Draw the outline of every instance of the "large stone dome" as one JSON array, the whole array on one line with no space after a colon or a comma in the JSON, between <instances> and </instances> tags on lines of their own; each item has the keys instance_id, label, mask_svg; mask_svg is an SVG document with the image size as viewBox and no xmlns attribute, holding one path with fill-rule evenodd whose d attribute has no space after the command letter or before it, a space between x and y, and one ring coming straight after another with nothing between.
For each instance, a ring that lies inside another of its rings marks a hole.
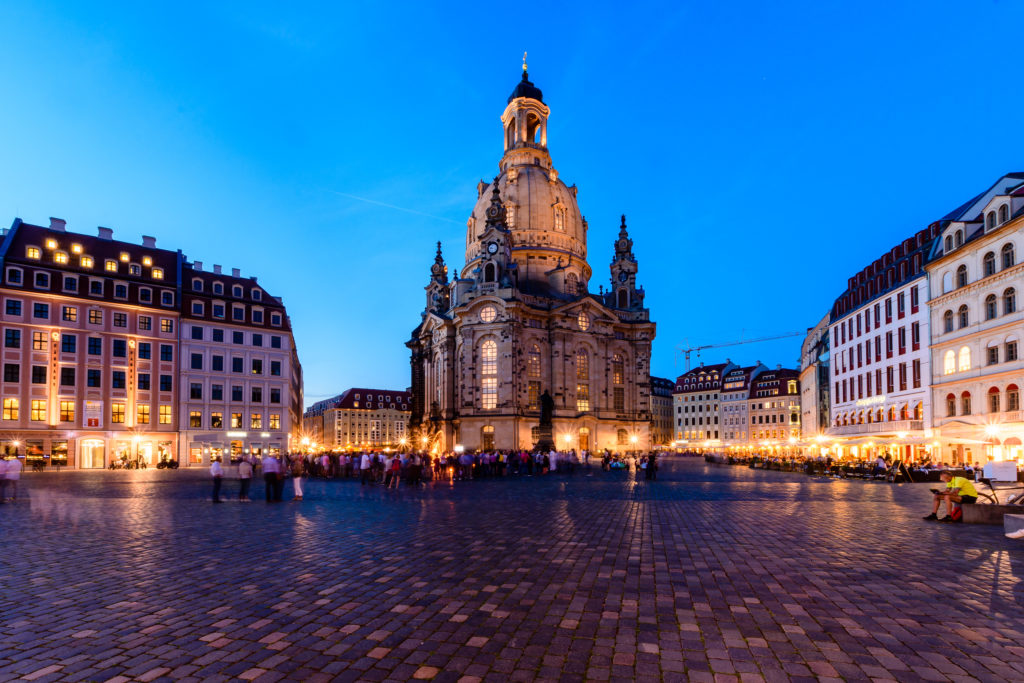
<instances>
[{"instance_id":1,"label":"large stone dome","mask_svg":"<svg viewBox=\"0 0 1024 683\"><path fill-rule=\"evenodd\" d=\"M586 260L586 225L576 200L576 187L569 188L559 179L550 179L556 172L537 166L526 165L511 168L501 173L496 180L502 200L506 208L514 246L513 257L523 249L550 251L556 259L561 253L568 262L570 256ZM470 262L479 255L482 245L478 238L486 225L486 210L490 205L493 182L479 187L480 193L468 223L466 246L466 263Z\"/></svg>"}]
</instances>

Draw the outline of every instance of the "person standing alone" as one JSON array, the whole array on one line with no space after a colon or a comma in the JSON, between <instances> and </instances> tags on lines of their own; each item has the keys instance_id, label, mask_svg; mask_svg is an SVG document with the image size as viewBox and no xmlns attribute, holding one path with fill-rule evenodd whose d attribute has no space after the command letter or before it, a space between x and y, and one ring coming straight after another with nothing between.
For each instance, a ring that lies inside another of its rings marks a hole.
<instances>
[{"instance_id":1,"label":"person standing alone","mask_svg":"<svg viewBox=\"0 0 1024 683\"><path fill-rule=\"evenodd\" d=\"M219 496L222 484L223 472L220 459L215 457L211 464L210 471L213 481L212 503L222 503Z\"/></svg>"},{"instance_id":2,"label":"person standing alone","mask_svg":"<svg viewBox=\"0 0 1024 683\"><path fill-rule=\"evenodd\" d=\"M238 469L238 474L240 483L239 502L249 502L249 492L253 471L252 466L248 459L244 458L239 462Z\"/></svg>"},{"instance_id":3,"label":"person standing alone","mask_svg":"<svg viewBox=\"0 0 1024 683\"><path fill-rule=\"evenodd\" d=\"M277 484L277 479L279 472L279 463L273 456L269 455L264 457L262 466L265 485L265 498L267 503L275 501L275 491Z\"/></svg>"}]
</instances>

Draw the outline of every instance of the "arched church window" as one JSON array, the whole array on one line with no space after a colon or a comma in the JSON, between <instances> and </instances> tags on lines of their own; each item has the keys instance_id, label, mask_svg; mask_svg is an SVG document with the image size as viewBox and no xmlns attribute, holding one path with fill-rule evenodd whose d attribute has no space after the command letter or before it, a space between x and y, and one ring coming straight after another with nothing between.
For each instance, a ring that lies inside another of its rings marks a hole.
<instances>
[{"instance_id":1,"label":"arched church window","mask_svg":"<svg viewBox=\"0 0 1024 683\"><path fill-rule=\"evenodd\" d=\"M617 307L623 309L628 308L628 292L624 289L620 289L618 293L618 298Z\"/></svg>"},{"instance_id":2,"label":"arched church window","mask_svg":"<svg viewBox=\"0 0 1024 683\"><path fill-rule=\"evenodd\" d=\"M577 410L580 412L585 412L590 410L589 390L589 356L586 350L581 349L576 353L577 401Z\"/></svg>"},{"instance_id":3,"label":"arched church window","mask_svg":"<svg viewBox=\"0 0 1024 683\"><path fill-rule=\"evenodd\" d=\"M506 225L511 229L515 228L516 222L516 206L510 203L506 205Z\"/></svg>"},{"instance_id":4,"label":"arched church window","mask_svg":"<svg viewBox=\"0 0 1024 683\"><path fill-rule=\"evenodd\" d=\"M541 376L541 354L539 346L535 344L533 344L529 352L527 358L527 377L539 379Z\"/></svg>"},{"instance_id":5,"label":"arched church window","mask_svg":"<svg viewBox=\"0 0 1024 683\"><path fill-rule=\"evenodd\" d=\"M484 266L484 282L492 282L496 281L496 268L494 264L489 263Z\"/></svg>"},{"instance_id":6,"label":"arched church window","mask_svg":"<svg viewBox=\"0 0 1024 683\"><path fill-rule=\"evenodd\" d=\"M618 412L625 412L624 402L624 365L622 356L619 354L614 354L612 358L613 409Z\"/></svg>"},{"instance_id":7,"label":"arched church window","mask_svg":"<svg viewBox=\"0 0 1024 683\"><path fill-rule=\"evenodd\" d=\"M485 340L481 345L481 408L486 409L495 409L497 405L497 346L495 340Z\"/></svg>"},{"instance_id":8,"label":"arched church window","mask_svg":"<svg viewBox=\"0 0 1024 683\"><path fill-rule=\"evenodd\" d=\"M554 208L554 229L558 231L565 231L565 209L557 204Z\"/></svg>"},{"instance_id":9,"label":"arched church window","mask_svg":"<svg viewBox=\"0 0 1024 683\"><path fill-rule=\"evenodd\" d=\"M574 296L578 295L578 277L573 273L569 273L566 278L566 290L567 294Z\"/></svg>"}]
</instances>

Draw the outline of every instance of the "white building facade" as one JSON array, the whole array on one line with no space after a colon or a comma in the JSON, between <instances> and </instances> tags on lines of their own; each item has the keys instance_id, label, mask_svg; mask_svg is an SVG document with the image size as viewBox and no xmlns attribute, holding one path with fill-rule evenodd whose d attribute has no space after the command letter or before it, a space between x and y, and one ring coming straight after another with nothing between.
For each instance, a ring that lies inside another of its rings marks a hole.
<instances>
[{"instance_id":1,"label":"white building facade","mask_svg":"<svg viewBox=\"0 0 1024 683\"><path fill-rule=\"evenodd\" d=\"M937 223L902 242L848 281L848 289L834 304L829 324L831 378L830 425L826 432L831 443L838 444L840 456L875 457L885 448L890 455L909 461L924 457L932 414L931 388L931 358L928 346L930 331L928 280L924 268L926 257L938 231ZM874 444L876 439L887 445Z\"/></svg>"},{"instance_id":2,"label":"white building facade","mask_svg":"<svg viewBox=\"0 0 1024 683\"><path fill-rule=\"evenodd\" d=\"M1019 254L1024 245L1024 174L1016 173L1006 175L979 197L947 217L927 268L933 292L931 301L931 360L934 370L932 401L935 408L935 442L940 447L935 459L952 464L1023 458L1024 420L1020 404L1020 391L1024 381L1024 364L1019 351L1024 332L1024 314L1020 309L1020 298L1024 285L1024 266L1019 261Z\"/></svg>"}]
</instances>

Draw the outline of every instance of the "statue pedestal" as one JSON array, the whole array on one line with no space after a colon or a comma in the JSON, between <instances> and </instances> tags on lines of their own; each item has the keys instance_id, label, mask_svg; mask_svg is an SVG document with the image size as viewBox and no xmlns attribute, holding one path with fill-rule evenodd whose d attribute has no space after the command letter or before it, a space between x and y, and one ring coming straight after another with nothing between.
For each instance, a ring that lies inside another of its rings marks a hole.
<instances>
[{"instance_id":1,"label":"statue pedestal","mask_svg":"<svg viewBox=\"0 0 1024 683\"><path fill-rule=\"evenodd\" d=\"M538 439L533 449L540 452L548 452L554 449L555 444L551 425L540 425L538 428Z\"/></svg>"}]
</instances>

